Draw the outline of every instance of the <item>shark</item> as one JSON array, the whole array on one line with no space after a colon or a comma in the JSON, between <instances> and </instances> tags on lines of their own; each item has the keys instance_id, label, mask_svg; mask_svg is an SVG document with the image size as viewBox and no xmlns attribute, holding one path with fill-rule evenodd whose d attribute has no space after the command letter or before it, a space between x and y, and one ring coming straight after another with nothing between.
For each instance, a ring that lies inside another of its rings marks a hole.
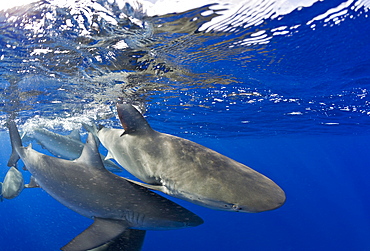
<instances>
[{"instance_id":1,"label":"shark","mask_svg":"<svg viewBox=\"0 0 370 251\"><path fill-rule=\"evenodd\" d=\"M48 130L40 127L36 127L28 137L36 140L42 147L46 149L52 154L57 157L62 158L69 160L75 159L79 157L83 149L84 145L81 140L81 137L78 129L73 130L69 135L62 135ZM105 156L102 156L103 162L106 168L111 171L116 172L121 172L122 168L117 165L112 161L108 159L105 159Z\"/></svg>"},{"instance_id":2,"label":"shark","mask_svg":"<svg viewBox=\"0 0 370 251\"><path fill-rule=\"evenodd\" d=\"M1 191L1 197L7 199L12 199L18 196L23 190L25 186L24 181L24 179L22 174L15 166L11 166L6 175L2 184Z\"/></svg>"},{"instance_id":3,"label":"shark","mask_svg":"<svg viewBox=\"0 0 370 251\"><path fill-rule=\"evenodd\" d=\"M27 147L23 147L17 127L13 119L7 122L13 151L8 162L8 166L15 166L19 159L23 160L24 165L31 174L33 182L62 204L83 216L93 219L93 224L60 249L67 251L87 250L99 247L117 238L129 229L145 230L163 230L178 229L197 226L204 222L200 217L177 204L147 189L108 171L103 165L94 136L90 132L80 157L72 161L46 155L33 150L31 145Z\"/></svg>"},{"instance_id":4,"label":"shark","mask_svg":"<svg viewBox=\"0 0 370 251\"><path fill-rule=\"evenodd\" d=\"M201 145L186 139L156 131L152 128L140 112L133 106L127 103L117 104L118 117L124 129L91 126L87 129L94 132L108 152L107 158L113 158L126 170L142 181L136 183L143 186L199 205L218 210L245 212L261 212L275 209L280 207L284 204L286 199L285 193L273 180L243 164Z\"/></svg>"},{"instance_id":5,"label":"shark","mask_svg":"<svg viewBox=\"0 0 370 251\"><path fill-rule=\"evenodd\" d=\"M142 248L146 233L146 231L144 230L128 229L122 234L118 237L111 241L99 247L92 249L88 250L91 251L140 251Z\"/></svg>"}]
</instances>

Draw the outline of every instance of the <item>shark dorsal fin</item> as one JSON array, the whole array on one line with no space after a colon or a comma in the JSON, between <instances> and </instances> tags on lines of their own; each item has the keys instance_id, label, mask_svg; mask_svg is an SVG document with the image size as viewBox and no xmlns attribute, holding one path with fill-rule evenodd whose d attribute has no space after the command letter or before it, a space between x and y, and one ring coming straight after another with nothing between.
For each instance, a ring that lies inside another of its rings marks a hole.
<instances>
[{"instance_id":1,"label":"shark dorsal fin","mask_svg":"<svg viewBox=\"0 0 370 251\"><path fill-rule=\"evenodd\" d=\"M81 163L100 169L105 169L96 143L95 138L92 134L93 133L89 133L88 136L86 143L82 151L81 156L77 159L74 161Z\"/></svg>"},{"instance_id":2,"label":"shark dorsal fin","mask_svg":"<svg viewBox=\"0 0 370 251\"><path fill-rule=\"evenodd\" d=\"M117 104L117 110L120 121L122 125L125 130L124 134L144 133L148 133L153 131L149 124L148 123L142 115L136 108L129 104L125 103L121 104Z\"/></svg>"},{"instance_id":3,"label":"shark dorsal fin","mask_svg":"<svg viewBox=\"0 0 370 251\"><path fill-rule=\"evenodd\" d=\"M81 141L81 137L80 134L79 129L75 129L67 136L78 141Z\"/></svg>"}]
</instances>

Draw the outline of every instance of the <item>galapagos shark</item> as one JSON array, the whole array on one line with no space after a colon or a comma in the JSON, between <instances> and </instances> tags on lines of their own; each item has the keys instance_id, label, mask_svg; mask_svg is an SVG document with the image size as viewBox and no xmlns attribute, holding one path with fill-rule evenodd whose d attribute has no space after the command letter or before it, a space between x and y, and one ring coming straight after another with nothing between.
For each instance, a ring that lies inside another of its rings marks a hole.
<instances>
[{"instance_id":1,"label":"galapagos shark","mask_svg":"<svg viewBox=\"0 0 370 251\"><path fill-rule=\"evenodd\" d=\"M79 130L74 130L68 135L63 135L52 132L43 128L34 128L33 132L28 137L35 139L42 147L46 149L56 157L63 158L69 160L74 160L80 156L84 145L81 141ZM111 171L116 172L122 171L122 169L109 159L105 159L105 156L102 156L103 162L106 168Z\"/></svg>"},{"instance_id":2,"label":"galapagos shark","mask_svg":"<svg viewBox=\"0 0 370 251\"><path fill-rule=\"evenodd\" d=\"M66 251L89 250L100 246L123 234L127 229L150 230L161 230L185 228L199 225L203 223L202 219L193 213L173 202L145 188L132 183L127 180L108 171L104 167L93 135L90 132L80 157L73 161L56 158L37 152L30 147L23 147L18 130L14 121L10 120L7 124L9 130L12 147L12 154L8 162L8 166L14 166L20 157L36 183L58 201L67 207L84 216L94 220L93 224L67 244L60 249Z\"/></svg>"},{"instance_id":3,"label":"galapagos shark","mask_svg":"<svg viewBox=\"0 0 370 251\"><path fill-rule=\"evenodd\" d=\"M2 198L8 199L12 199L16 197L21 193L25 186L24 183L24 179L22 174L16 167L12 166L8 171L6 175L2 184L1 193Z\"/></svg>"},{"instance_id":4,"label":"galapagos shark","mask_svg":"<svg viewBox=\"0 0 370 251\"><path fill-rule=\"evenodd\" d=\"M270 179L245 165L201 145L185 139L153 130L141 113L129 103L117 104L118 115L124 129L115 129L103 127L99 129L93 127L100 141L108 151L107 158L113 158L129 172L145 183L137 182L136 183L148 188L160 191L166 194L206 207L219 210L247 212L261 212L276 209L283 205L286 199L284 191Z\"/></svg>"}]
</instances>

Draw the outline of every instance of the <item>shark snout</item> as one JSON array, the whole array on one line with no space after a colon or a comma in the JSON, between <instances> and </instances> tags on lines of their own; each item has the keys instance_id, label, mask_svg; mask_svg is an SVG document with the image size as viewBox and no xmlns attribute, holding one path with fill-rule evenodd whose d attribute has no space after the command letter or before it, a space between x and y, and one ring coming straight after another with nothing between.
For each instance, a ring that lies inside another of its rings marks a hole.
<instances>
[{"instance_id":1,"label":"shark snout","mask_svg":"<svg viewBox=\"0 0 370 251\"><path fill-rule=\"evenodd\" d=\"M253 201L252 205L249 206L241 207L240 211L248 212L250 213L254 213L268 211L276 209L280 207L284 204L286 200L286 196L285 193L280 187L276 186L275 189L271 190L270 192L265 194L254 201Z\"/></svg>"},{"instance_id":2,"label":"shark snout","mask_svg":"<svg viewBox=\"0 0 370 251\"><path fill-rule=\"evenodd\" d=\"M271 202L269 204L270 207L265 211L267 211L276 209L280 207L284 204L286 200L286 196L284 191L281 189L279 189L279 191L274 193L273 197L271 198Z\"/></svg>"}]
</instances>

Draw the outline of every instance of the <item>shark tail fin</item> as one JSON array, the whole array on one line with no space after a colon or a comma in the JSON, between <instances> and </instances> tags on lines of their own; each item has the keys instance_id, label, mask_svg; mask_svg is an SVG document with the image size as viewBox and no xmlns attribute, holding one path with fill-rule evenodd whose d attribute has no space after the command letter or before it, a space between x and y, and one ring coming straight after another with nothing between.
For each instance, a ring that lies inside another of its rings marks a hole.
<instances>
[{"instance_id":1,"label":"shark tail fin","mask_svg":"<svg viewBox=\"0 0 370 251\"><path fill-rule=\"evenodd\" d=\"M12 149L12 153L7 164L7 166L11 167L12 166L16 166L17 163L20 158L19 153L18 155L17 149L19 149L22 147L22 143L20 135L15 123L12 119L7 122L7 126L9 130L10 137Z\"/></svg>"}]
</instances>

